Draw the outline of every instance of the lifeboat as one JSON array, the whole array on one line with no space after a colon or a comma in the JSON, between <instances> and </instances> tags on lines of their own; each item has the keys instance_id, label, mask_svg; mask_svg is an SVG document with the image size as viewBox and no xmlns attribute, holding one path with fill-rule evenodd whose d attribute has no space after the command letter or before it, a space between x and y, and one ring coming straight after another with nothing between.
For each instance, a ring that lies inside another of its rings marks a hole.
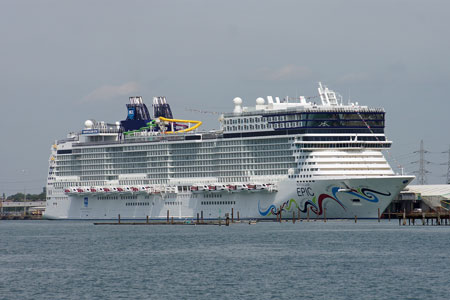
<instances>
[{"instance_id":1,"label":"lifeboat","mask_svg":"<svg viewBox=\"0 0 450 300\"><path fill-rule=\"evenodd\" d=\"M144 186L140 186L142 187L139 187L139 192L142 193L148 193L149 187Z\"/></svg>"},{"instance_id":2,"label":"lifeboat","mask_svg":"<svg viewBox=\"0 0 450 300\"><path fill-rule=\"evenodd\" d=\"M70 193L72 191L69 189L65 189L64 192L66 193Z\"/></svg>"},{"instance_id":3,"label":"lifeboat","mask_svg":"<svg viewBox=\"0 0 450 300\"><path fill-rule=\"evenodd\" d=\"M90 191L88 192L95 193L97 192L97 189L94 187L92 187L88 189Z\"/></svg>"},{"instance_id":4,"label":"lifeboat","mask_svg":"<svg viewBox=\"0 0 450 300\"><path fill-rule=\"evenodd\" d=\"M139 188L135 187L130 187L130 190L133 192L138 192L139 190Z\"/></svg>"},{"instance_id":5,"label":"lifeboat","mask_svg":"<svg viewBox=\"0 0 450 300\"><path fill-rule=\"evenodd\" d=\"M209 191L216 191L217 189L218 188L214 185L209 185L208 188Z\"/></svg>"},{"instance_id":6,"label":"lifeboat","mask_svg":"<svg viewBox=\"0 0 450 300\"><path fill-rule=\"evenodd\" d=\"M236 190L241 191L248 190L248 188L246 184L237 184L236 186Z\"/></svg>"},{"instance_id":7,"label":"lifeboat","mask_svg":"<svg viewBox=\"0 0 450 300\"><path fill-rule=\"evenodd\" d=\"M236 185L228 185L227 188L229 191L236 191L237 188Z\"/></svg>"},{"instance_id":8,"label":"lifeboat","mask_svg":"<svg viewBox=\"0 0 450 300\"><path fill-rule=\"evenodd\" d=\"M77 193L82 193L85 191L81 188L78 188L76 189Z\"/></svg>"},{"instance_id":9,"label":"lifeboat","mask_svg":"<svg viewBox=\"0 0 450 300\"><path fill-rule=\"evenodd\" d=\"M193 187L192 185L190 189L191 191L192 192L199 192L210 191L209 186L205 185L193 185Z\"/></svg>"},{"instance_id":10,"label":"lifeboat","mask_svg":"<svg viewBox=\"0 0 450 300\"><path fill-rule=\"evenodd\" d=\"M116 187L118 188L115 188L117 192L124 192L125 191L124 188L120 187Z\"/></svg>"},{"instance_id":11,"label":"lifeboat","mask_svg":"<svg viewBox=\"0 0 450 300\"><path fill-rule=\"evenodd\" d=\"M210 188L206 185L199 185L198 188L199 191L208 191L209 189Z\"/></svg>"},{"instance_id":12,"label":"lifeboat","mask_svg":"<svg viewBox=\"0 0 450 300\"><path fill-rule=\"evenodd\" d=\"M250 190L255 190L256 188L256 184L247 184L247 189Z\"/></svg>"},{"instance_id":13,"label":"lifeboat","mask_svg":"<svg viewBox=\"0 0 450 300\"><path fill-rule=\"evenodd\" d=\"M228 190L227 186L223 184L218 184L220 185L216 185L216 191L226 191Z\"/></svg>"}]
</instances>

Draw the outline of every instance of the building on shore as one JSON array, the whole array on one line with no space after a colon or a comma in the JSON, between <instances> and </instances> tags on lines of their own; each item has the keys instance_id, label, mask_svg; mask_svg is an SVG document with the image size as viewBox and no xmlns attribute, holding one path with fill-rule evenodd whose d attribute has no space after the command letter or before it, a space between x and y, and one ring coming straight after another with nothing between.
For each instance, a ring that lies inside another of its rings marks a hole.
<instances>
[{"instance_id":1,"label":"building on shore","mask_svg":"<svg viewBox=\"0 0 450 300\"><path fill-rule=\"evenodd\" d=\"M425 212L438 211L445 212L450 210L450 184L444 184L442 185L410 185L400 192L398 196L392 201L385 211L387 213L393 213L404 212L408 213L416 211L417 212Z\"/></svg>"}]
</instances>

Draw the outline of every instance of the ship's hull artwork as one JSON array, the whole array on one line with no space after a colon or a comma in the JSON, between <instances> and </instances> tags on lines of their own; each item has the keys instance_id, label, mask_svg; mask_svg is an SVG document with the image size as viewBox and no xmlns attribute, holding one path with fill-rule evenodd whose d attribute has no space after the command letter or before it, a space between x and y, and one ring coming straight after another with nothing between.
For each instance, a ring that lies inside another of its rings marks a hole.
<instances>
[{"instance_id":1,"label":"ship's hull artwork","mask_svg":"<svg viewBox=\"0 0 450 300\"><path fill-rule=\"evenodd\" d=\"M225 214L233 211L235 219L239 215L240 219L274 219L278 218L289 219L299 214L304 218L308 215L312 218L352 218L356 217L365 219L378 218L378 211L383 212L397 194L410 182L413 177L407 176L391 176L389 177L342 179L305 181L297 180L285 180L278 183L277 191L260 190L248 191L210 191L194 192L188 191L180 192L151 194L137 193L113 193L74 195L70 195L66 201L59 201L56 206L48 206L45 217L49 219L117 219L120 214L121 219L144 220L148 217L152 220L165 220L168 215L178 220L195 220L198 214L203 216L204 220L224 218Z\"/></svg>"}]
</instances>

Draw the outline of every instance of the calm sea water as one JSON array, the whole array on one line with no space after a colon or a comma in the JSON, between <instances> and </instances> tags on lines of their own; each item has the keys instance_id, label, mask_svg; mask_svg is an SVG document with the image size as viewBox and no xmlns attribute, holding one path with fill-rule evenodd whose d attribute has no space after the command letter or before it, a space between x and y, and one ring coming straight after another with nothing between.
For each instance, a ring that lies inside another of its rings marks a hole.
<instances>
[{"instance_id":1,"label":"calm sea water","mask_svg":"<svg viewBox=\"0 0 450 300\"><path fill-rule=\"evenodd\" d=\"M0 299L113 299L293 299L297 298L332 299L448 299L450 294L450 226L401 226L396 222L359 221L356 225L351 221L284 223L237 224L229 227L220 226L95 226L90 222L40 221L0 221Z\"/></svg>"}]
</instances>

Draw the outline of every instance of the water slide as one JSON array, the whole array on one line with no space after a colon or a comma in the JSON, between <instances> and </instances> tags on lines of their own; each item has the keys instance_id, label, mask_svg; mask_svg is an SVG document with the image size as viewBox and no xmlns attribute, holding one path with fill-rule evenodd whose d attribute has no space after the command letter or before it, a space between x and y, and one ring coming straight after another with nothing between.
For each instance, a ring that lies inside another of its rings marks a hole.
<instances>
[{"instance_id":1,"label":"water slide","mask_svg":"<svg viewBox=\"0 0 450 300\"><path fill-rule=\"evenodd\" d=\"M188 132L194 130L200 126L201 126L202 122L201 121L191 120L172 119L170 119L163 117L159 117L159 120L166 122L176 122L183 123L196 124L193 126L182 130L172 131L167 131L164 133L168 134L179 133L183 133Z\"/></svg>"}]
</instances>

